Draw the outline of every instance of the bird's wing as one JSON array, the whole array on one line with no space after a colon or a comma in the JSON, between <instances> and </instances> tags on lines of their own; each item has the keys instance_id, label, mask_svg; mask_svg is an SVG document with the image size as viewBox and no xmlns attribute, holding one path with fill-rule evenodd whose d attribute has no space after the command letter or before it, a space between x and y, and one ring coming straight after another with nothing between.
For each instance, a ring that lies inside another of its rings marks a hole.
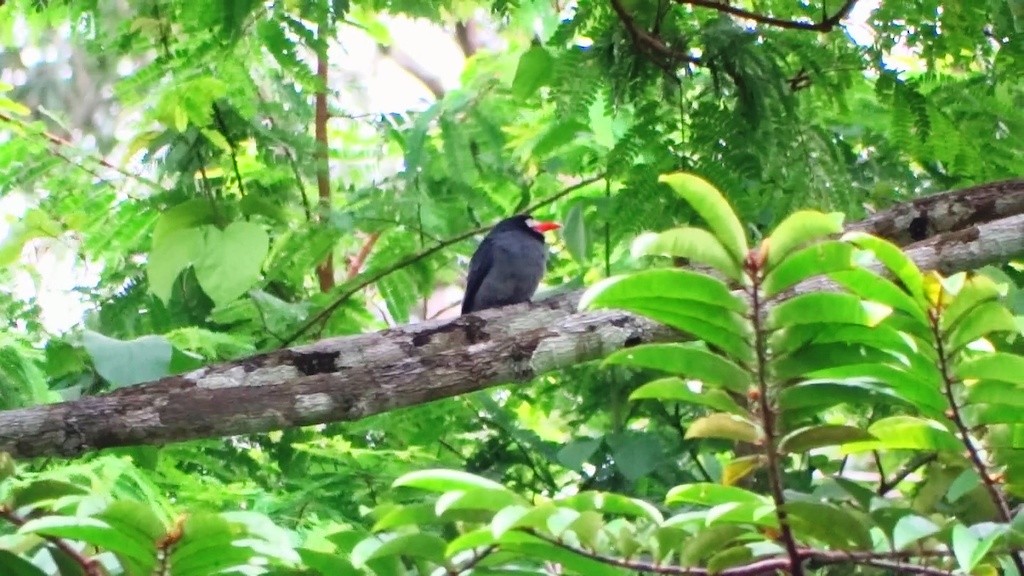
<instances>
[{"instance_id":1,"label":"bird's wing","mask_svg":"<svg viewBox=\"0 0 1024 576\"><path fill-rule=\"evenodd\" d=\"M472 307L478 291L484 279L492 267L493 259L494 246L490 236L484 238L471 259L468 274L468 280L462 304L462 314L466 314Z\"/></svg>"}]
</instances>

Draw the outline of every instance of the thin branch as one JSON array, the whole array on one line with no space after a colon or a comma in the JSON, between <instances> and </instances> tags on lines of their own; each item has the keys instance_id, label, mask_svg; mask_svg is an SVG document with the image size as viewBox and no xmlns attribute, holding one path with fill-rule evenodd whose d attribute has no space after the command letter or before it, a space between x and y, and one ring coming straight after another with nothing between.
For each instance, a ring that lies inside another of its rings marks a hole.
<instances>
[{"instance_id":1,"label":"thin branch","mask_svg":"<svg viewBox=\"0 0 1024 576\"><path fill-rule=\"evenodd\" d=\"M970 432L964 420L953 391L955 378L950 369L952 361L951 351L947 350L940 324L941 314L938 310L929 311L932 334L935 341L935 348L938 358L937 362L943 382L943 390L949 409L947 415L954 424L961 437L962 442L967 451L968 457L979 476L993 504L1001 521L1008 524L1012 521L1012 513L1005 498L988 472L988 467L970 436ZM1024 574L1024 560L1019 552L1011 552L1010 556L1019 574Z\"/></svg>"},{"instance_id":2,"label":"thin branch","mask_svg":"<svg viewBox=\"0 0 1024 576\"><path fill-rule=\"evenodd\" d=\"M621 0L611 0L611 5L628 32L635 46L665 60L657 62L663 70L674 77L676 72L671 69L670 65L682 62L699 65L701 63L700 59L666 45L662 39L639 26L633 17L625 8Z\"/></svg>"},{"instance_id":3,"label":"thin branch","mask_svg":"<svg viewBox=\"0 0 1024 576\"><path fill-rule=\"evenodd\" d=\"M346 289L329 305L309 320L285 340L281 342L281 347L287 346L306 333L309 329L318 324L325 321L349 298L364 288L397 271L412 265L450 246L458 243L480 233L486 232L491 226L476 228L437 243L433 246L410 256L392 265L370 274L365 275L361 278L357 277L346 283L352 285ZM540 201L527 209L529 211L542 207L588 185L603 179L607 175L603 174L588 178L568 187L546 199Z\"/></svg>"},{"instance_id":4,"label":"thin branch","mask_svg":"<svg viewBox=\"0 0 1024 576\"><path fill-rule=\"evenodd\" d=\"M444 96L446 91L439 77L420 64L417 60L403 50L395 47L378 44L378 49L381 54L390 57L397 65L424 85L433 95L437 100L441 100Z\"/></svg>"},{"instance_id":5,"label":"thin branch","mask_svg":"<svg viewBox=\"0 0 1024 576\"><path fill-rule=\"evenodd\" d=\"M214 117L218 125L218 129L228 143L230 151L230 158L233 166L233 170L238 181L239 191L243 198L246 194L243 180L241 175L237 158L237 149L236 144L229 133L226 122L224 120L219 106L213 102L212 107L214 113Z\"/></svg>"},{"instance_id":6,"label":"thin branch","mask_svg":"<svg viewBox=\"0 0 1024 576\"><path fill-rule=\"evenodd\" d=\"M876 493L880 496L883 496L894 488L911 474L923 466L935 461L938 457L938 453L922 453L915 456L906 462L895 474L892 479L886 480L883 476Z\"/></svg>"},{"instance_id":7,"label":"thin branch","mask_svg":"<svg viewBox=\"0 0 1024 576\"><path fill-rule=\"evenodd\" d=\"M794 576L802 576L804 572L796 541L788 521L788 517L785 507L784 487L776 433L776 415L774 403L773 391L769 385L767 329L763 322L763 308L765 303L762 298L763 263L757 257L753 250L746 258L746 267L753 283L749 291L751 304L750 320L753 324L755 341L757 398L764 438L763 446L770 489L775 506L775 512L779 525L781 539L789 557L789 572Z\"/></svg>"},{"instance_id":8,"label":"thin branch","mask_svg":"<svg viewBox=\"0 0 1024 576\"><path fill-rule=\"evenodd\" d=\"M317 74L322 84L315 97L315 138L318 144L317 156L317 181L319 201L318 222L323 226L328 218L331 205L329 165L328 166L329 146L327 132L328 111L327 106L328 72L328 63L327 46L324 45L317 56ZM321 292L328 292L335 286L333 252L327 254L323 261L317 267L316 271ZM318 29L318 36L322 33L322 29Z\"/></svg>"},{"instance_id":9,"label":"thin branch","mask_svg":"<svg viewBox=\"0 0 1024 576\"><path fill-rule=\"evenodd\" d=\"M764 24L782 28L824 32L828 32L837 26L842 19L846 17L855 5L857 0L847 0L839 10L832 15L824 18L818 22L812 22L782 19L750 11L721 2L713 0L673 0L679 4L707 8Z\"/></svg>"},{"instance_id":10,"label":"thin branch","mask_svg":"<svg viewBox=\"0 0 1024 576\"><path fill-rule=\"evenodd\" d=\"M105 572L102 565L97 559L89 557L76 550L65 540L61 538L43 534L38 535L67 555L71 560L81 568L85 576L104 576ZM18 516L6 506L0 506L0 517L19 528L27 522L24 519Z\"/></svg>"},{"instance_id":11,"label":"thin branch","mask_svg":"<svg viewBox=\"0 0 1024 576\"><path fill-rule=\"evenodd\" d=\"M366 238L357 253L350 259L348 270L346 276L346 281L350 281L358 275L374 246L381 236L381 232L373 232Z\"/></svg>"},{"instance_id":12,"label":"thin branch","mask_svg":"<svg viewBox=\"0 0 1024 576\"><path fill-rule=\"evenodd\" d=\"M38 129L30 123L14 117L4 112L0 112L0 121L11 124L44 138L57 149L52 150L55 156L87 172L105 182L107 181L85 166L79 164L59 151L59 148L69 148L80 151L72 142L43 129ZM164 191L164 187L155 181L140 175L132 173L111 163L102 157L91 155L88 158L100 166L110 169L125 177L142 183L157 191Z\"/></svg>"}]
</instances>

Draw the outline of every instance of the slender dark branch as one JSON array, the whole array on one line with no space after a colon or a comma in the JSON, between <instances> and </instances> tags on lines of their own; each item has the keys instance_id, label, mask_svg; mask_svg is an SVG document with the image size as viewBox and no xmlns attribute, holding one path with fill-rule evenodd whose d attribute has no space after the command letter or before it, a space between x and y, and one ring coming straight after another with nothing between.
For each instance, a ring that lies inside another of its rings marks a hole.
<instances>
[{"instance_id":1,"label":"slender dark branch","mask_svg":"<svg viewBox=\"0 0 1024 576\"><path fill-rule=\"evenodd\" d=\"M934 309L929 311L929 318L936 352L938 366L943 382L943 391L949 407L947 415L954 424L958 431L969 458L991 499L1002 522L1009 524L1012 519L1012 513L1006 500L989 474L988 469L970 435L970 431L964 420L953 391L955 379L950 370L952 359L946 348L940 324L941 312ZM1012 552L1010 556L1019 574L1024 574L1024 560L1019 552Z\"/></svg>"},{"instance_id":2,"label":"slender dark branch","mask_svg":"<svg viewBox=\"0 0 1024 576\"><path fill-rule=\"evenodd\" d=\"M40 535L41 537L68 556L71 560L81 568L84 576L104 576L105 572L101 563L94 558L89 557L76 550L65 539L47 535ZM0 506L0 517L15 526L20 528L27 522L5 506Z\"/></svg>"},{"instance_id":3,"label":"slender dark branch","mask_svg":"<svg viewBox=\"0 0 1024 576\"><path fill-rule=\"evenodd\" d=\"M789 557L789 572L794 576L803 576L802 560L799 554L796 541L789 524L786 510L781 466L776 437L776 416L773 393L769 383L767 330L763 323L765 303L762 299L761 286L763 275L762 263L753 256L756 252L751 252L746 265L754 285L750 288L751 312L751 319L754 329L756 360L756 380L758 395L757 401L764 435L763 445L769 484L775 506L782 541Z\"/></svg>"},{"instance_id":4,"label":"slender dark branch","mask_svg":"<svg viewBox=\"0 0 1024 576\"><path fill-rule=\"evenodd\" d=\"M938 453L922 453L916 455L905 463L894 475L892 479L886 480L883 475L876 494L883 496L918 469L938 459Z\"/></svg>"},{"instance_id":5,"label":"slender dark branch","mask_svg":"<svg viewBox=\"0 0 1024 576\"><path fill-rule=\"evenodd\" d=\"M472 569L480 562L485 559L491 554L498 550L498 545L492 544L479 551L474 552L471 558L461 565L452 568L446 571L449 576L456 576Z\"/></svg>"},{"instance_id":6,"label":"slender dark branch","mask_svg":"<svg viewBox=\"0 0 1024 576\"><path fill-rule=\"evenodd\" d=\"M359 276L344 284L349 286L329 305L310 319L290 336L281 342L280 346L284 347L295 341L315 325L325 321L346 301L352 296L364 288L397 271L412 265L450 246L465 240L475 235L490 230L490 225L474 229L444 240L428 248L399 261L392 265L372 273ZM585 179L562 190L548 198L540 201L528 209L532 210L544 206L588 185L603 179L606 175L602 174Z\"/></svg>"},{"instance_id":7,"label":"slender dark branch","mask_svg":"<svg viewBox=\"0 0 1024 576\"><path fill-rule=\"evenodd\" d=\"M683 62L697 65L701 64L700 59L666 45L662 39L639 26L633 17L624 7L621 0L611 0L611 5L628 32L635 46L659 58L658 65L667 73L675 78L675 72L670 66Z\"/></svg>"},{"instance_id":8,"label":"slender dark branch","mask_svg":"<svg viewBox=\"0 0 1024 576\"><path fill-rule=\"evenodd\" d=\"M322 84L315 96L315 138L317 142L317 181L319 201L318 219L323 224L328 215L331 204L329 167L328 163L329 147L327 132L328 111L327 102L328 76L328 58L326 42L317 56L317 74ZM333 253L329 253L316 269L320 289L323 293L329 291L335 286L333 260ZM322 28L317 34L322 34Z\"/></svg>"},{"instance_id":9,"label":"slender dark branch","mask_svg":"<svg viewBox=\"0 0 1024 576\"><path fill-rule=\"evenodd\" d=\"M418 61L405 51L395 47L378 44L378 49L380 53L391 58L397 65L425 86L437 100L441 100L444 96L446 91L440 78L418 62Z\"/></svg>"},{"instance_id":10,"label":"slender dark branch","mask_svg":"<svg viewBox=\"0 0 1024 576\"><path fill-rule=\"evenodd\" d=\"M346 276L346 280L353 280L359 273L373 248L381 236L381 232L373 232L367 236L360 248L350 261L348 270Z\"/></svg>"},{"instance_id":11,"label":"slender dark branch","mask_svg":"<svg viewBox=\"0 0 1024 576\"><path fill-rule=\"evenodd\" d=\"M228 131L227 125L223 118L220 108L216 103L212 103L212 108L214 113L214 117L218 125L218 129L229 145L231 161L233 166L233 170L238 181L239 191L243 198L246 194L243 180L240 171L237 159L237 148L235 143Z\"/></svg>"},{"instance_id":12,"label":"slender dark branch","mask_svg":"<svg viewBox=\"0 0 1024 576\"><path fill-rule=\"evenodd\" d=\"M679 4L707 8L765 24L782 28L824 32L829 32L838 25L841 20L849 14L857 0L847 0L839 10L832 15L824 18L818 22L812 22L782 19L750 11L714 0L673 0Z\"/></svg>"},{"instance_id":13,"label":"slender dark branch","mask_svg":"<svg viewBox=\"0 0 1024 576\"><path fill-rule=\"evenodd\" d=\"M796 552L801 561L810 560L819 566L855 564L866 565L896 570L901 574L919 574L929 576L950 576L953 572L910 563L905 560L932 555L928 553L900 552L894 554L867 552L828 551L808 549L801 549ZM704 568L660 564L648 561L621 558L609 556L574 546L533 529L524 528L520 530L555 546L598 562L642 573L656 574L668 576L709 576L711 572ZM778 573L787 569L790 565L791 559L784 557L774 557L755 561L715 572L716 576L754 576Z\"/></svg>"}]
</instances>

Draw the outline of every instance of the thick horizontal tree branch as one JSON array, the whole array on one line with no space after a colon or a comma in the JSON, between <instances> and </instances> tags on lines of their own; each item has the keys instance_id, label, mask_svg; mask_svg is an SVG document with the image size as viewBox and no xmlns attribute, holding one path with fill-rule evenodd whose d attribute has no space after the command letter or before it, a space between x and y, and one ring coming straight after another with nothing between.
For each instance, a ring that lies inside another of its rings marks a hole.
<instances>
[{"instance_id":1,"label":"thick horizontal tree branch","mask_svg":"<svg viewBox=\"0 0 1024 576\"><path fill-rule=\"evenodd\" d=\"M540 302L490 310L445 321L430 321L362 335L326 339L313 344L257 355L101 395L68 402L0 412L0 449L20 458L47 455L71 456L100 448L139 444L153 444L207 437L263 432L286 427L355 419L502 384L529 381L537 375L598 358L623 347L678 337L672 330L621 311L576 311L579 291ZM976 187L895 208L849 228L876 230L900 243L898 230L909 214L925 213L938 235L908 247L907 252L922 268L953 272L1007 260L1024 252L1024 180ZM828 289L826 282L814 280L802 285L800 291ZM968 206L984 212L989 220L967 214ZM967 227L943 229L968 222Z\"/></svg>"}]
</instances>

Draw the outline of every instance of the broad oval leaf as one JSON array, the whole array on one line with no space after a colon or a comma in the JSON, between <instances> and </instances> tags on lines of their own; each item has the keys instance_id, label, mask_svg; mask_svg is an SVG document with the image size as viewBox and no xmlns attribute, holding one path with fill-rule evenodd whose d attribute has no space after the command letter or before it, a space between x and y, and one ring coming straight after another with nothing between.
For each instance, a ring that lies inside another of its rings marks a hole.
<instances>
[{"instance_id":1,"label":"broad oval leaf","mask_svg":"<svg viewBox=\"0 0 1024 576\"><path fill-rule=\"evenodd\" d=\"M607 357L603 363L655 369L699 380L711 386L721 387L741 393L745 393L751 382L750 374L738 365L718 355L690 344L672 343L663 344L646 344L619 350Z\"/></svg>"},{"instance_id":2,"label":"broad oval leaf","mask_svg":"<svg viewBox=\"0 0 1024 576\"><path fill-rule=\"evenodd\" d=\"M844 214L836 212L830 213L808 210L802 210L793 213L784 219L771 233L764 242L767 248L767 256L766 265L771 270L794 250L807 243L832 235L842 234L843 228Z\"/></svg>"},{"instance_id":3,"label":"broad oval leaf","mask_svg":"<svg viewBox=\"0 0 1024 576\"><path fill-rule=\"evenodd\" d=\"M844 444L841 449L847 453L881 448L961 452L965 448L960 440L938 422L911 416L894 416L879 420L868 427L868 431L878 440Z\"/></svg>"},{"instance_id":4,"label":"broad oval leaf","mask_svg":"<svg viewBox=\"0 0 1024 576\"><path fill-rule=\"evenodd\" d=\"M996 332L1017 332L1019 328L1014 317L1000 302L992 301L980 305L974 308L972 312L960 322L946 338L948 342L949 353L953 354L974 341Z\"/></svg>"},{"instance_id":5,"label":"broad oval leaf","mask_svg":"<svg viewBox=\"0 0 1024 576\"><path fill-rule=\"evenodd\" d=\"M723 412L743 415L747 412L728 394L720 390L707 390L695 391L691 390L687 382L677 377L667 377L652 381L639 387L631 393L630 400L655 399L665 401L678 401L707 406Z\"/></svg>"},{"instance_id":6,"label":"broad oval leaf","mask_svg":"<svg viewBox=\"0 0 1024 576\"><path fill-rule=\"evenodd\" d=\"M729 278L738 281L743 277L742 269L716 237L704 229L689 227L681 227L658 233L645 233L636 238L632 245L632 253L634 257L649 255L659 255L686 258L695 263L709 265Z\"/></svg>"},{"instance_id":7,"label":"broad oval leaf","mask_svg":"<svg viewBox=\"0 0 1024 576\"><path fill-rule=\"evenodd\" d=\"M873 548L869 525L855 514L836 505L820 502L790 500L783 507L794 522L794 526L798 533L805 534L826 543L831 547L848 550L865 550Z\"/></svg>"},{"instance_id":8,"label":"broad oval leaf","mask_svg":"<svg viewBox=\"0 0 1024 576\"><path fill-rule=\"evenodd\" d=\"M887 268L903 285L912 297L921 303L925 302L923 283L923 275L915 263L896 245L886 240L863 232L855 231L843 235L842 239L871 252L883 266Z\"/></svg>"},{"instance_id":9,"label":"broad oval leaf","mask_svg":"<svg viewBox=\"0 0 1024 576\"><path fill-rule=\"evenodd\" d=\"M941 528L927 518L913 514L907 514L897 521L892 533L893 543L894 550L900 550L923 539L938 533Z\"/></svg>"},{"instance_id":10,"label":"broad oval leaf","mask_svg":"<svg viewBox=\"0 0 1024 576\"><path fill-rule=\"evenodd\" d=\"M251 222L237 221L229 225L223 231L211 226L204 227L204 247L202 255L193 263L197 279L203 290L216 305L224 305L239 297L252 287L258 281L263 263L269 251L269 237L262 227Z\"/></svg>"},{"instance_id":11,"label":"broad oval leaf","mask_svg":"<svg viewBox=\"0 0 1024 576\"><path fill-rule=\"evenodd\" d=\"M664 174L659 177L659 182L669 185L675 192L686 200L708 225L711 231L715 235L730 254L738 266L743 262L749 249L742 225L722 193L707 181L692 174L679 172L670 174Z\"/></svg>"},{"instance_id":12,"label":"broad oval leaf","mask_svg":"<svg viewBox=\"0 0 1024 576\"><path fill-rule=\"evenodd\" d=\"M770 298L789 288L803 281L812 277L851 269L854 265L853 260L854 247L847 243L835 241L829 241L816 244L800 250L788 256L766 275L762 285L765 295Z\"/></svg>"},{"instance_id":13,"label":"broad oval leaf","mask_svg":"<svg viewBox=\"0 0 1024 576\"><path fill-rule=\"evenodd\" d=\"M978 306L987 302L997 300L1006 294L1005 286L997 284L989 277L981 274L974 274L966 278L953 300L943 311L940 325L944 331L955 329L957 324Z\"/></svg>"},{"instance_id":14,"label":"broad oval leaf","mask_svg":"<svg viewBox=\"0 0 1024 576\"><path fill-rule=\"evenodd\" d=\"M698 418L687 427L685 438L718 438L755 443L761 438L761 432L758 426L745 418L735 414L717 413L707 416Z\"/></svg>"},{"instance_id":15,"label":"broad oval leaf","mask_svg":"<svg viewBox=\"0 0 1024 576\"><path fill-rule=\"evenodd\" d=\"M867 269L855 269L830 273L828 277L848 291L864 299L882 303L905 313L918 322L925 333L929 333L927 314L921 304L893 282Z\"/></svg>"},{"instance_id":16,"label":"broad oval leaf","mask_svg":"<svg viewBox=\"0 0 1024 576\"><path fill-rule=\"evenodd\" d=\"M532 95L549 80L553 71L554 60L550 53L542 46L533 44L520 58L512 84L512 94L519 100L525 99Z\"/></svg>"},{"instance_id":17,"label":"broad oval leaf","mask_svg":"<svg viewBox=\"0 0 1024 576\"><path fill-rule=\"evenodd\" d=\"M1002 352L996 352L961 362L955 368L955 372L960 379L973 379L999 381L1019 385L1024 385L1024 357L1014 354Z\"/></svg>"},{"instance_id":18,"label":"broad oval leaf","mask_svg":"<svg viewBox=\"0 0 1024 576\"><path fill-rule=\"evenodd\" d=\"M625 275L615 276L602 280L585 291L580 300L579 309L596 308L617 308L630 303L638 304L651 299L678 300L691 300L738 313L746 313L747 305L733 294L724 283L717 279L691 271L677 268L656 268Z\"/></svg>"},{"instance_id":19,"label":"broad oval leaf","mask_svg":"<svg viewBox=\"0 0 1024 576\"><path fill-rule=\"evenodd\" d=\"M789 299L771 310L769 314L769 325L774 328L803 324L828 323L874 326L891 314L892 308L883 304L862 300L854 295L829 292L814 292L799 295Z\"/></svg>"},{"instance_id":20,"label":"broad oval leaf","mask_svg":"<svg viewBox=\"0 0 1024 576\"><path fill-rule=\"evenodd\" d=\"M90 330L85 330L83 336L83 345L90 356L97 372L114 387L122 387L155 380L168 375L173 349L169 341L162 336L151 335L125 341L111 338Z\"/></svg>"},{"instance_id":21,"label":"broad oval leaf","mask_svg":"<svg viewBox=\"0 0 1024 576\"><path fill-rule=\"evenodd\" d=\"M874 436L862 428L843 425L816 425L798 429L784 436L779 443L779 450L788 453L801 453L822 447L839 445L851 442L860 441L877 440Z\"/></svg>"},{"instance_id":22,"label":"broad oval leaf","mask_svg":"<svg viewBox=\"0 0 1024 576\"><path fill-rule=\"evenodd\" d=\"M753 472L763 467L767 462L766 458L762 455L756 454L754 455L744 456L733 459L723 467L721 481L723 485L732 486Z\"/></svg>"},{"instance_id":23,"label":"broad oval leaf","mask_svg":"<svg viewBox=\"0 0 1024 576\"><path fill-rule=\"evenodd\" d=\"M446 469L430 469L414 471L398 478L392 483L392 487L409 487L422 489L435 492L445 492L455 490L466 490L483 489L499 491L509 491L502 484L479 476L458 470Z\"/></svg>"},{"instance_id":24,"label":"broad oval leaf","mask_svg":"<svg viewBox=\"0 0 1024 576\"><path fill-rule=\"evenodd\" d=\"M705 482L680 485L670 489L665 498L665 503L671 505L686 503L708 506L714 506L728 503L759 504L768 504L772 501L765 496L741 488Z\"/></svg>"},{"instance_id":25,"label":"broad oval leaf","mask_svg":"<svg viewBox=\"0 0 1024 576\"><path fill-rule=\"evenodd\" d=\"M383 542L379 541L378 536L372 536L363 541L353 549L350 559L353 565L357 567L365 566L370 561L391 556L405 556L413 558L421 558L439 564L443 563L447 542L438 536L427 533L418 532L407 534L402 534Z\"/></svg>"}]
</instances>

